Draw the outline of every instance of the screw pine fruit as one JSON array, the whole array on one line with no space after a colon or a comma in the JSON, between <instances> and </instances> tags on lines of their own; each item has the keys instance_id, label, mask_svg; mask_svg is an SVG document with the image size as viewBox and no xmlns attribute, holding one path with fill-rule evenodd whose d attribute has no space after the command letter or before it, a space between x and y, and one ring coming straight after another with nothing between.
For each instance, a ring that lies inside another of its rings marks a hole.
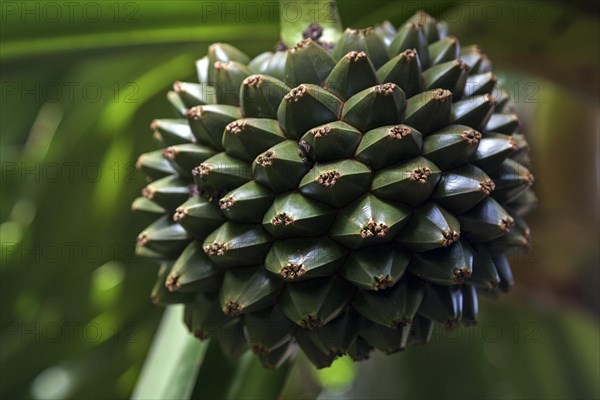
<instances>
[{"instance_id":1,"label":"screw pine fruit","mask_svg":"<svg viewBox=\"0 0 600 400\"><path fill-rule=\"evenodd\" d=\"M185 303L185 324L200 340L215 336L228 356L237 357L250 348L267 367L277 368L300 348L317 368L329 366L335 358L348 353L354 360L365 360L373 349L393 354L411 344L428 342L435 322L447 326L476 323L478 292L507 292L514 283L505 252L528 243L530 231L522 217L536 204L525 136L516 132L519 125L506 92L498 89L489 59L475 46L461 46L456 38L447 35L445 25L421 11L397 30L388 23L365 29L347 29L335 44L324 40L318 23L307 27L304 40L289 48L280 44L277 50L252 58L228 44L214 44L196 64L199 83L177 82L168 96L177 118L154 120L152 130L163 149L141 155L137 163L150 182L132 208L156 220L138 236L137 253L162 263L152 297L159 304Z\"/></svg>"}]
</instances>

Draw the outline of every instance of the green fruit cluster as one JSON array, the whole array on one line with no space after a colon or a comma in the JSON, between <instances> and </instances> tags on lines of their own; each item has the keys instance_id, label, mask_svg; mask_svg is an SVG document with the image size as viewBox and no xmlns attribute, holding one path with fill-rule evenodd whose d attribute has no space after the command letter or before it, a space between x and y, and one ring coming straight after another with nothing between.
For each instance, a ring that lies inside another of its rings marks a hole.
<instances>
[{"instance_id":1,"label":"green fruit cluster","mask_svg":"<svg viewBox=\"0 0 600 400\"><path fill-rule=\"evenodd\" d=\"M281 366L299 347L317 367L326 367L339 355L348 354L355 360L365 359L374 348L389 354L429 340L435 322L448 326L477 322L477 292L497 293L511 289L513 279L505 252L529 242L529 229L522 217L536 204L525 136L516 132L519 124L505 91L498 89L489 59L475 46L463 46L446 32L446 25L420 12L397 30L388 23L369 29L347 29L337 43L322 42L319 25L308 26L305 41L251 58L231 45L214 44L197 64L199 83L176 82L168 97L177 118L154 120L152 130L163 149L142 155L137 164L150 181L132 208L156 220L138 236L137 254L160 261L159 277L151 297L158 304L185 303L185 323L200 340L215 336L228 356L237 357L249 348L269 367Z\"/></svg>"}]
</instances>

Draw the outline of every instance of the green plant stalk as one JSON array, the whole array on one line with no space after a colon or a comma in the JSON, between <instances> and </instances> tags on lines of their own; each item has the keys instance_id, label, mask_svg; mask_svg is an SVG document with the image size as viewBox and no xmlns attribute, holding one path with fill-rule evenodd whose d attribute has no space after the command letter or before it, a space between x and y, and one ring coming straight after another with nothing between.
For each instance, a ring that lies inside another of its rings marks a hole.
<instances>
[{"instance_id":1,"label":"green plant stalk","mask_svg":"<svg viewBox=\"0 0 600 400\"><path fill-rule=\"evenodd\" d=\"M140 377L132 395L133 399L189 398L208 344L197 340L189 334L181 321L183 309L182 305L168 307L165 311L148 356L143 367Z\"/></svg>"},{"instance_id":2,"label":"green plant stalk","mask_svg":"<svg viewBox=\"0 0 600 400\"><path fill-rule=\"evenodd\" d=\"M337 5L335 0L279 0L281 35L282 42L289 47L294 45L303 39L303 33L311 23L318 23L323 29L323 35L321 39L326 42L336 42L341 36L343 29Z\"/></svg>"}]
</instances>

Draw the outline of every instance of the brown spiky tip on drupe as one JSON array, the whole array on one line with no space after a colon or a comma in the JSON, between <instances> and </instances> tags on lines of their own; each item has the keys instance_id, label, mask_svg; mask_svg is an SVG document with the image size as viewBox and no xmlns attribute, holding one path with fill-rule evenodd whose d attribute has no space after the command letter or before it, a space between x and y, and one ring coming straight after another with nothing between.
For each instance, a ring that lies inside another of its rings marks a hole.
<instances>
[{"instance_id":1,"label":"brown spiky tip on drupe","mask_svg":"<svg viewBox=\"0 0 600 400\"><path fill-rule=\"evenodd\" d=\"M197 195L201 197L202 197L208 201L209 202L214 204L218 206L219 204L219 200L226 194L231 190L227 188L225 188L218 190L214 189L208 190L203 190Z\"/></svg>"},{"instance_id":2,"label":"brown spiky tip on drupe","mask_svg":"<svg viewBox=\"0 0 600 400\"><path fill-rule=\"evenodd\" d=\"M484 97L485 101L492 105L493 105L497 104L497 100L492 96L489 94L485 94Z\"/></svg>"},{"instance_id":3,"label":"brown spiky tip on drupe","mask_svg":"<svg viewBox=\"0 0 600 400\"><path fill-rule=\"evenodd\" d=\"M409 127L405 126L393 126L395 127L391 127L388 131L389 136L393 139L395 139L399 140L411 134L412 131Z\"/></svg>"},{"instance_id":4,"label":"brown spiky tip on drupe","mask_svg":"<svg viewBox=\"0 0 600 400\"><path fill-rule=\"evenodd\" d=\"M234 317L238 316L242 314L243 308L237 301L230 300L225 303L225 306L223 310L223 311L227 316Z\"/></svg>"},{"instance_id":5,"label":"brown spiky tip on drupe","mask_svg":"<svg viewBox=\"0 0 600 400\"><path fill-rule=\"evenodd\" d=\"M367 54L363 51L350 51L350 52L345 55L345 56L349 61L354 62L361 60L367 57Z\"/></svg>"},{"instance_id":6,"label":"brown spiky tip on drupe","mask_svg":"<svg viewBox=\"0 0 600 400\"><path fill-rule=\"evenodd\" d=\"M301 97L305 95L307 91L307 89L305 85L300 85L295 88L292 89L289 93L284 96L284 100L288 102L293 102L298 101Z\"/></svg>"},{"instance_id":7,"label":"brown spiky tip on drupe","mask_svg":"<svg viewBox=\"0 0 600 400\"><path fill-rule=\"evenodd\" d=\"M236 201L232 196L225 198L221 198L219 201L219 205L220 209L225 210L226 210L235 205Z\"/></svg>"},{"instance_id":8,"label":"brown spiky tip on drupe","mask_svg":"<svg viewBox=\"0 0 600 400\"><path fill-rule=\"evenodd\" d=\"M225 130L229 133L235 134L239 134L242 133L245 128L247 124L247 122L243 120L239 120L232 122L225 127Z\"/></svg>"},{"instance_id":9,"label":"brown spiky tip on drupe","mask_svg":"<svg viewBox=\"0 0 600 400\"><path fill-rule=\"evenodd\" d=\"M458 327L460 322L459 320L453 319L452 320L448 320L444 325L445 328L447 329L452 330Z\"/></svg>"},{"instance_id":10,"label":"brown spiky tip on drupe","mask_svg":"<svg viewBox=\"0 0 600 400\"><path fill-rule=\"evenodd\" d=\"M382 237L386 235L389 231L389 227L384 223L371 220L368 224L363 227L360 232L360 237L365 238L377 236Z\"/></svg>"},{"instance_id":11,"label":"brown spiky tip on drupe","mask_svg":"<svg viewBox=\"0 0 600 400\"><path fill-rule=\"evenodd\" d=\"M409 325L412 323L412 319L410 318L405 318L396 319L391 322L390 326L392 329L396 329L404 327Z\"/></svg>"},{"instance_id":12,"label":"brown spiky tip on drupe","mask_svg":"<svg viewBox=\"0 0 600 400\"><path fill-rule=\"evenodd\" d=\"M346 354L344 350L340 349L332 349L328 350L328 355L335 358L344 356Z\"/></svg>"},{"instance_id":13,"label":"brown spiky tip on drupe","mask_svg":"<svg viewBox=\"0 0 600 400\"><path fill-rule=\"evenodd\" d=\"M284 51L288 50L288 46L281 40L279 40L276 45L275 48L276 51Z\"/></svg>"},{"instance_id":14,"label":"brown spiky tip on drupe","mask_svg":"<svg viewBox=\"0 0 600 400\"><path fill-rule=\"evenodd\" d=\"M495 189L495 184L493 180L489 178L485 179L479 183L479 187L481 191L487 195L490 195Z\"/></svg>"},{"instance_id":15,"label":"brown spiky tip on drupe","mask_svg":"<svg viewBox=\"0 0 600 400\"><path fill-rule=\"evenodd\" d=\"M348 32L354 35L361 35L365 36L370 35L374 33L374 29L372 27L368 27L366 28L356 29L348 28Z\"/></svg>"},{"instance_id":16,"label":"brown spiky tip on drupe","mask_svg":"<svg viewBox=\"0 0 600 400\"><path fill-rule=\"evenodd\" d=\"M311 132L312 135L317 139L325 136L331 132L331 127L328 125L326 125L321 127L313 129Z\"/></svg>"},{"instance_id":17,"label":"brown spiky tip on drupe","mask_svg":"<svg viewBox=\"0 0 600 400\"><path fill-rule=\"evenodd\" d=\"M491 281L483 288L486 291L492 292L498 289L500 282L495 280Z\"/></svg>"},{"instance_id":18,"label":"brown spiky tip on drupe","mask_svg":"<svg viewBox=\"0 0 600 400\"><path fill-rule=\"evenodd\" d=\"M305 39L297 43L293 46L289 48L290 53L294 53L306 47L311 43L313 42L313 40L309 38L310 39Z\"/></svg>"},{"instance_id":19,"label":"brown spiky tip on drupe","mask_svg":"<svg viewBox=\"0 0 600 400\"><path fill-rule=\"evenodd\" d=\"M478 131L471 129L464 131L461 136L470 144L478 144L482 136Z\"/></svg>"},{"instance_id":20,"label":"brown spiky tip on drupe","mask_svg":"<svg viewBox=\"0 0 600 400\"><path fill-rule=\"evenodd\" d=\"M511 216L507 215L502 218L500 222L500 228L503 232L507 232L511 229L510 228L514 226L514 220Z\"/></svg>"},{"instance_id":21,"label":"brown spiky tip on drupe","mask_svg":"<svg viewBox=\"0 0 600 400\"><path fill-rule=\"evenodd\" d=\"M391 95L394 93L394 89L396 85L392 83L386 83L384 84L375 86L375 91L380 94L382 94L385 96Z\"/></svg>"},{"instance_id":22,"label":"brown spiky tip on drupe","mask_svg":"<svg viewBox=\"0 0 600 400\"><path fill-rule=\"evenodd\" d=\"M323 29L321 25L315 22L313 22L308 25L307 29L303 32L303 38L306 39L311 39L316 41L322 37L323 33Z\"/></svg>"},{"instance_id":23,"label":"brown spiky tip on drupe","mask_svg":"<svg viewBox=\"0 0 600 400\"><path fill-rule=\"evenodd\" d=\"M171 146L162 150L162 156L170 160L174 160L178 153L176 148L172 146Z\"/></svg>"},{"instance_id":24,"label":"brown spiky tip on drupe","mask_svg":"<svg viewBox=\"0 0 600 400\"><path fill-rule=\"evenodd\" d=\"M188 119L197 120L200 118L203 112L203 108L200 106L195 106L185 111L185 115Z\"/></svg>"},{"instance_id":25,"label":"brown spiky tip on drupe","mask_svg":"<svg viewBox=\"0 0 600 400\"><path fill-rule=\"evenodd\" d=\"M195 167L192 171L192 175L197 176L205 176L209 174L209 173L213 171L213 167L210 165L205 163L201 163L199 166Z\"/></svg>"},{"instance_id":26,"label":"brown spiky tip on drupe","mask_svg":"<svg viewBox=\"0 0 600 400\"><path fill-rule=\"evenodd\" d=\"M413 181L417 182L421 184L425 184L427 181L431 173L431 170L427 167L420 167L411 172L409 178L412 182Z\"/></svg>"},{"instance_id":27,"label":"brown spiky tip on drupe","mask_svg":"<svg viewBox=\"0 0 600 400\"><path fill-rule=\"evenodd\" d=\"M335 185L337 181L340 177L340 173L336 170L331 170L333 171L329 171L321 173L318 177L317 182L323 186L328 187Z\"/></svg>"},{"instance_id":28,"label":"brown spiky tip on drupe","mask_svg":"<svg viewBox=\"0 0 600 400\"><path fill-rule=\"evenodd\" d=\"M534 175L528 170L524 172L522 177L524 184L525 182L528 186L532 186L535 181L535 179Z\"/></svg>"},{"instance_id":29,"label":"brown spiky tip on drupe","mask_svg":"<svg viewBox=\"0 0 600 400\"><path fill-rule=\"evenodd\" d=\"M173 215L173 220L176 222L178 222L184 219L188 214L188 210L183 208L184 207L178 207L175 211Z\"/></svg>"},{"instance_id":30,"label":"brown spiky tip on drupe","mask_svg":"<svg viewBox=\"0 0 600 400\"><path fill-rule=\"evenodd\" d=\"M271 165L274 158L275 154L272 150L269 150L257 157L256 161L259 165L263 166L267 166Z\"/></svg>"},{"instance_id":31,"label":"brown spiky tip on drupe","mask_svg":"<svg viewBox=\"0 0 600 400\"><path fill-rule=\"evenodd\" d=\"M243 80L243 85L245 86L260 87L264 79L262 75L252 75Z\"/></svg>"},{"instance_id":32,"label":"brown spiky tip on drupe","mask_svg":"<svg viewBox=\"0 0 600 400\"><path fill-rule=\"evenodd\" d=\"M205 330L201 329L195 329L193 332L194 337L195 337L198 339L203 341L209 339L210 336Z\"/></svg>"},{"instance_id":33,"label":"brown spiky tip on drupe","mask_svg":"<svg viewBox=\"0 0 600 400\"><path fill-rule=\"evenodd\" d=\"M179 81L175 81L173 84L173 90L177 93L181 93L183 90L182 83Z\"/></svg>"},{"instance_id":34,"label":"brown spiky tip on drupe","mask_svg":"<svg viewBox=\"0 0 600 400\"><path fill-rule=\"evenodd\" d=\"M440 101L445 101L451 98L452 97L452 93L448 90L442 89L438 89L434 91L432 96L433 100Z\"/></svg>"},{"instance_id":35,"label":"brown spiky tip on drupe","mask_svg":"<svg viewBox=\"0 0 600 400\"><path fill-rule=\"evenodd\" d=\"M165 283L166 288L171 292L174 292L178 290L181 286L178 281L179 281L180 276L178 275L169 275L166 280Z\"/></svg>"},{"instance_id":36,"label":"brown spiky tip on drupe","mask_svg":"<svg viewBox=\"0 0 600 400\"><path fill-rule=\"evenodd\" d=\"M143 232L139 234L137 238L137 244L142 247L143 247L149 242L149 238L147 234L144 232Z\"/></svg>"},{"instance_id":37,"label":"brown spiky tip on drupe","mask_svg":"<svg viewBox=\"0 0 600 400\"><path fill-rule=\"evenodd\" d=\"M322 326L322 319L317 316L313 315L309 315L305 317L300 321L300 323L301 327L305 329L311 330Z\"/></svg>"},{"instance_id":38,"label":"brown spiky tip on drupe","mask_svg":"<svg viewBox=\"0 0 600 400\"><path fill-rule=\"evenodd\" d=\"M458 241L460 237L460 233L456 231L452 230L448 230L444 232L443 233L442 247L447 247Z\"/></svg>"},{"instance_id":39,"label":"brown spiky tip on drupe","mask_svg":"<svg viewBox=\"0 0 600 400\"><path fill-rule=\"evenodd\" d=\"M335 47L334 43L321 40L320 39L317 43L326 51L330 53L333 49Z\"/></svg>"},{"instance_id":40,"label":"brown spiky tip on drupe","mask_svg":"<svg viewBox=\"0 0 600 400\"><path fill-rule=\"evenodd\" d=\"M142 189L142 196L150 200L152 200L155 192L150 188L148 187L146 187Z\"/></svg>"},{"instance_id":41,"label":"brown spiky tip on drupe","mask_svg":"<svg viewBox=\"0 0 600 400\"><path fill-rule=\"evenodd\" d=\"M152 295L150 297L151 303L155 305L159 305L160 304L160 300L158 296Z\"/></svg>"},{"instance_id":42,"label":"brown spiky tip on drupe","mask_svg":"<svg viewBox=\"0 0 600 400\"><path fill-rule=\"evenodd\" d=\"M226 71L229 69L230 63L231 62L225 62L217 61L214 63L214 67L216 71Z\"/></svg>"},{"instance_id":43,"label":"brown spiky tip on drupe","mask_svg":"<svg viewBox=\"0 0 600 400\"><path fill-rule=\"evenodd\" d=\"M294 218L288 215L284 212L278 214L271 219L271 224L275 226L287 226L292 224L295 222Z\"/></svg>"},{"instance_id":44,"label":"brown spiky tip on drupe","mask_svg":"<svg viewBox=\"0 0 600 400\"><path fill-rule=\"evenodd\" d=\"M512 150L516 150L518 149L518 145L516 141L515 141L513 137L510 137L509 140L510 145L512 149Z\"/></svg>"},{"instance_id":45,"label":"brown spiky tip on drupe","mask_svg":"<svg viewBox=\"0 0 600 400\"><path fill-rule=\"evenodd\" d=\"M373 278L374 281L372 285L372 289L375 291L384 290L388 288L393 286L395 282L394 281L390 275L378 275Z\"/></svg>"},{"instance_id":46,"label":"brown spiky tip on drupe","mask_svg":"<svg viewBox=\"0 0 600 400\"><path fill-rule=\"evenodd\" d=\"M530 237L531 232L529 228L527 228L523 231L524 245L524 246L528 246L530 241L531 235Z\"/></svg>"},{"instance_id":47,"label":"brown spiky tip on drupe","mask_svg":"<svg viewBox=\"0 0 600 400\"><path fill-rule=\"evenodd\" d=\"M464 283L464 280L470 277L472 273L468 270L463 268L454 268L452 272L453 272L453 281L458 284L460 284Z\"/></svg>"},{"instance_id":48,"label":"brown spiky tip on drupe","mask_svg":"<svg viewBox=\"0 0 600 400\"><path fill-rule=\"evenodd\" d=\"M469 65L465 63L460 60L456 60L456 64L461 70L465 71L469 71L471 69Z\"/></svg>"},{"instance_id":49,"label":"brown spiky tip on drupe","mask_svg":"<svg viewBox=\"0 0 600 400\"><path fill-rule=\"evenodd\" d=\"M299 157L303 159L305 159L307 154L309 154L311 149L311 145L306 141L305 140L301 140L298 142L300 151L299 152Z\"/></svg>"},{"instance_id":50,"label":"brown spiky tip on drupe","mask_svg":"<svg viewBox=\"0 0 600 400\"><path fill-rule=\"evenodd\" d=\"M142 168L143 164L142 160L142 156L140 156L136 161L135 165L136 169L140 170Z\"/></svg>"},{"instance_id":51,"label":"brown spiky tip on drupe","mask_svg":"<svg viewBox=\"0 0 600 400\"><path fill-rule=\"evenodd\" d=\"M207 255L214 256L224 256L227 250L227 245L226 243L218 242L214 242L204 247L204 251Z\"/></svg>"},{"instance_id":52,"label":"brown spiky tip on drupe","mask_svg":"<svg viewBox=\"0 0 600 400\"><path fill-rule=\"evenodd\" d=\"M419 22L417 23L422 24L423 22L430 21L436 23L439 21L438 20L430 15L426 12L422 10L417 11L417 12L415 16L417 17Z\"/></svg>"},{"instance_id":53,"label":"brown spiky tip on drupe","mask_svg":"<svg viewBox=\"0 0 600 400\"><path fill-rule=\"evenodd\" d=\"M280 269L280 275L284 278L291 279L295 279L303 275L306 271L306 270L302 263L289 262L284 266Z\"/></svg>"},{"instance_id":54,"label":"brown spiky tip on drupe","mask_svg":"<svg viewBox=\"0 0 600 400\"><path fill-rule=\"evenodd\" d=\"M416 51L412 49L408 49L401 53L402 56L406 58L411 59L415 58L417 55Z\"/></svg>"},{"instance_id":55,"label":"brown spiky tip on drupe","mask_svg":"<svg viewBox=\"0 0 600 400\"><path fill-rule=\"evenodd\" d=\"M250 345L250 349L252 352L253 353L257 355L265 355L269 353L269 349L265 346L261 344L257 343L254 343Z\"/></svg>"}]
</instances>

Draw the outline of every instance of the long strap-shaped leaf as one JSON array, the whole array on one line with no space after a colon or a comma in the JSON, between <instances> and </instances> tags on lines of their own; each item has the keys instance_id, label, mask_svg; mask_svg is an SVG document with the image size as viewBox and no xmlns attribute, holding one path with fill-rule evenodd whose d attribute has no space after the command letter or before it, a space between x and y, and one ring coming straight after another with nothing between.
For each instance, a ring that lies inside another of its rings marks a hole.
<instances>
[{"instance_id":1,"label":"long strap-shaped leaf","mask_svg":"<svg viewBox=\"0 0 600 400\"><path fill-rule=\"evenodd\" d=\"M187 331L182 321L183 305L168 306L165 311L151 348L131 399L147 400L152 399L188 399L191 393L201 363L203 359L207 344L196 339Z\"/></svg>"}]
</instances>

